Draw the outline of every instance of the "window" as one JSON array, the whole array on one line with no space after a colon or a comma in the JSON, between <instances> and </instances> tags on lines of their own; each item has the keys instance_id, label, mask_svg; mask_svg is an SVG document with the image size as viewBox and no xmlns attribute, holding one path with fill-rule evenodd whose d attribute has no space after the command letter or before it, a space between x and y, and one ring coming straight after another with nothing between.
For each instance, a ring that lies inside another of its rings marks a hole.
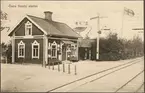
<instances>
[{"instance_id":1,"label":"window","mask_svg":"<svg viewBox=\"0 0 145 93\"><path fill-rule=\"evenodd\" d=\"M27 36L28 35L32 35L32 23L31 23L28 21L25 25L25 35Z\"/></svg>"},{"instance_id":2,"label":"window","mask_svg":"<svg viewBox=\"0 0 145 93\"><path fill-rule=\"evenodd\" d=\"M72 44L71 47L71 56L75 57L76 55L76 48L75 44Z\"/></svg>"},{"instance_id":3,"label":"window","mask_svg":"<svg viewBox=\"0 0 145 93\"><path fill-rule=\"evenodd\" d=\"M32 58L38 58L39 60L39 43L35 40L32 44Z\"/></svg>"},{"instance_id":4,"label":"window","mask_svg":"<svg viewBox=\"0 0 145 93\"><path fill-rule=\"evenodd\" d=\"M51 53L52 51L51 56L53 58L57 58L57 45L55 41L54 41L51 46Z\"/></svg>"},{"instance_id":5,"label":"window","mask_svg":"<svg viewBox=\"0 0 145 93\"><path fill-rule=\"evenodd\" d=\"M21 40L19 44L18 42L18 58L22 57L23 59L25 56L25 45Z\"/></svg>"}]
</instances>

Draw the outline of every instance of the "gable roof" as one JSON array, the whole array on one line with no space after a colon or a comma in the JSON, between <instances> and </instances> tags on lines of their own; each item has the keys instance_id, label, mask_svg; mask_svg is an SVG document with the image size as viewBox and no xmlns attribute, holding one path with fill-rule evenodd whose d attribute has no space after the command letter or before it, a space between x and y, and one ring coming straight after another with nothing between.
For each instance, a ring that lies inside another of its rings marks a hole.
<instances>
[{"instance_id":1,"label":"gable roof","mask_svg":"<svg viewBox=\"0 0 145 93\"><path fill-rule=\"evenodd\" d=\"M54 21L47 20L43 18L35 17L37 16L27 15L26 18L28 18L31 22L32 20L32 24L33 23L41 30L47 35L62 36L71 37L80 38L78 37L82 37L67 25L67 24ZM11 35L13 31L9 34L10 35Z\"/></svg>"}]
</instances>

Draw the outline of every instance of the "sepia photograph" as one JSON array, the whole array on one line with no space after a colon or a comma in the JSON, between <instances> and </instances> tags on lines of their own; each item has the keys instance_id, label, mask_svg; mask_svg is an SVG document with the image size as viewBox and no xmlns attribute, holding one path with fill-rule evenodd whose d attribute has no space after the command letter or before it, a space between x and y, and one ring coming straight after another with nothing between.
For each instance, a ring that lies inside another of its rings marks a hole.
<instances>
[{"instance_id":1,"label":"sepia photograph","mask_svg":"<svg viewBox=\"0 0 145 93\"><path fill-rule=\"evenodd\" d=\"M144 0L122 1L113 0L107 1L45 1L29 1L25 0L21 1L17 1L1 0L1 8L0 15L1 13L0 42L0 53L1 61L0 59L1 71L1 92L99 92L110 92L117 93L121 92L140 93L144 93L144 4Z\"/></svg>"}]
</instances>

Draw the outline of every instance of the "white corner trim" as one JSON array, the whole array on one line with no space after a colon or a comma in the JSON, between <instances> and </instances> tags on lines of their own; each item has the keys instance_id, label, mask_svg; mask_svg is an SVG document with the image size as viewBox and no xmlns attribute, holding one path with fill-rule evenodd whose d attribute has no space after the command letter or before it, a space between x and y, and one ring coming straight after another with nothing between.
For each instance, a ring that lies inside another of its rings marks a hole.
<instances>
[{"instance_id":1,"label":"white corner trim","mask_svg":"<svg viewBox=\"0 0 145 93\"><path fill-rule=\"evenodd\" d=\"M47 65L48 63L48 39L46 35L45 38L46 36L45 41L45 59Z\"/></svg>"},{"instance_id":2,"label":"white corner trim","mask_svg":"<svg viewBox=\"0 0 145 93\"><path fill-rule=\"evenodd\" d=\"M18 58L24 58L25 56L25 43L21 40L18 44ZM24 46L24 52L23 50L24 55L21 56L19 52L21 52L19 50L19 46L22 45Z\"/></svg>"},{"instance_id":3,"label":"white corner trim","mask_svg":"<svg viewBox=\"0 0 145 93\"><path fill-rule=\"evenodd\" d=\"M11 38L12 42L12 63L15 63L15 42L14 33Z\"/></svg>"},{"instance_id":4,"label":"white corner trim","mask_svg":"<svg viewBox=\"0 0 145 93\"><path fill-rule=\"evenodd\" d=\"M39 43L35 40L32 44L32 60L34 58L38 58L39 59L40 47ZM34 45L38 46L38 56L34 56L33 53L34 49L33 51L34 46L33 48Z\"/></svg>"}]
</instances>

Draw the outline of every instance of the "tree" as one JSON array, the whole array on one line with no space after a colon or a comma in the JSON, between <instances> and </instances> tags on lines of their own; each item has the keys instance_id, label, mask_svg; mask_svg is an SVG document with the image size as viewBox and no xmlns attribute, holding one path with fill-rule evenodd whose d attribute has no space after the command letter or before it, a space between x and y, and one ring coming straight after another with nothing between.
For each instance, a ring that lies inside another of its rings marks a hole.
<instances>
[{"instance_id":1,"label":"tree","mask_svg":"<svg viewBox=\"0 0 145 93\"><path fill-rule=\"evenodd\" d=\"M3 41L1 44L1 50L2 56L3 56L7 55L5 53L5 51L7 47L5 43Z\"/></svg>"},{"instance_id":2,"label":"tree","mask_svg":"<svg viewBox=\"0 0 145 93\"><path fill-rule=\"evenodd\" d=\"M3 25L5 21L8 21L8 14L4 12L1 10L0 12L1 16L1 20L0 21L1 25L0 30L1 31L5 29L8 29L9 32L10 28L11 27L5 26Z\"/></svg>"},{"instance_id":3,"label":"tree","mask_svg":"<svg viewBox=\"0 0 145 93\"><path fill-rule=\"evenodd\" d=\"M136 56L140 56L138 55L143 54L144 46L142 45L144 45L140 37L138 36L134 36L134 37L132 41L132 45L135 57Z\"/></svg>"},{"instance_id":4,"label":"tree","mask_svg":"<svg viewBox=\"0 0 145 93\"><path fill-rule=\"evenodd\" d=\"M6 54L8 63L11 63L12 61L12 47L11 43L7 45L7 47Z\"/></svg>"},{"instance_id":5,"label":"tree","mask_svg":"<svg viewBox=\"0 0 145 93\"><path fill-rule=\"evenodd\" d=\"M107 37L108 38L100 38L100 59L103 60L113 60L128 59L136 57L143 56L144 54L144 46L143 46L144 44L140 37L138 36L133 36L135 37L131 40L128 40L123 38L119 38L119 40L116 33L109 33Z\"/></svg>"},{"instance_id":6,"label":"tree","mask_svg":"<svg viewBox=\"0 0 145 93\"><path fill-rule=\"evenodd\" d=\"M101 38L100 41L100 59L103 60L117 60L121 59L121 55L120 51L122 50L122 42L118 39L117 34L118 33L109 33L107 37L108 38Z\"/></svg>"},{"instance_id":7,"label":"tree","mask_svg":"<svg viewBox=\"0 0 145 93\"><path fill-rule=\"evenodd\" d=\"M12 51L12 47L11 43L7 44L6 45L3 41L0 45L1 47L1 54L4 59L4 61L9 62L7 63L11 63ZM10 42L11 42L11 41L10 40Z\"/></svg>"}]
</instances>

